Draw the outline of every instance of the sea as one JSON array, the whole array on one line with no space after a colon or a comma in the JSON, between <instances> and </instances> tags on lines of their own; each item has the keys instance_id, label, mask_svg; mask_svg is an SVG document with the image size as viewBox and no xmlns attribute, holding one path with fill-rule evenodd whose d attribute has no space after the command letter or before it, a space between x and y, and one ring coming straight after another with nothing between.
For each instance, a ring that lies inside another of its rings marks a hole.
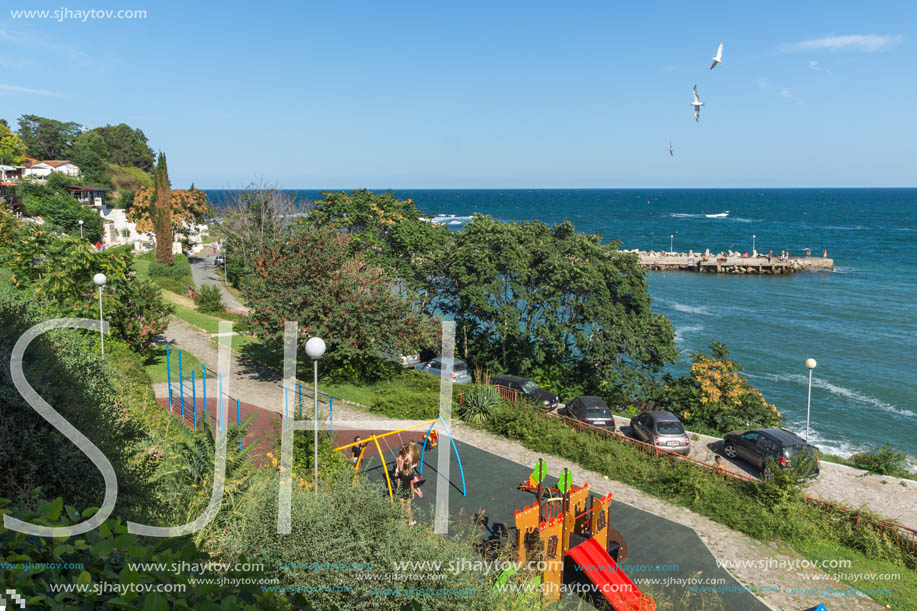
<instances>
[{"instance_id":1,"label":"sea","mask_svg":"<svg viewBox=\"0 0 917 611\"><path fill-rule=\"evenodd\" d=\"M398 198L411 198L427 218L458 231L478 212L505 222L541 221L550 225L568 219L580 232L600 233L604 241L619 241L623 249L694 251L787 252L834 258L835 270L778 276L743 276L673 272L647 272L654 310L667 316L675 328L680 360L669 369L676 375L688 372L692 352L707 349L713 339L724 342L751 382L782 412L786 429L805 435L809 384L808 358L816 358L811 387L809 440L824 451L846 457L888 444L913 456L917 452L917 189L521 189L513 190L394 190ZM230 191L207 191L217 206L229 200ZM321 198L320 191L296 190L297 197L314 201Z\"/></svg>"}]
</instances>

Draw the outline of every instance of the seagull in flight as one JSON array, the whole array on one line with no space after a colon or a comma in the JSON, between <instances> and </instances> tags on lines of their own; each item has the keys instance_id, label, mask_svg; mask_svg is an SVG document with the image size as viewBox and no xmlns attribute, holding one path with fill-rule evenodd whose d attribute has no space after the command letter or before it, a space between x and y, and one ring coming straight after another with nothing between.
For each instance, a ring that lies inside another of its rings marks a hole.
<instances>
[{"instance_id":1,"label":"seagull in flight","mask_svg":"<svg viewBox=\"0 0 917 611\"><path fill-rule=\"evenodd\" d=\"M670 154L670 156L673 156L673 149L671 140L670 139L668 151Z\"/></svg>"},{"instance_id":2,"label":"seagull in flight","mask_svg":"<svg viewBox=\"0 0 917 611\"><path fill-rule=\"evenodd\" d=\"M722 63L723 43L721 42L717 50L716 56L712 58L713 62L710 68L712 71L717 65Z\"/></svg>"},{"instance_id":3,"label":"seagull in flight","mask_svg":"<svg viewBox=\"0 0 917 611\"><path fill-rule=\"evenodd\" d=\"M695 120L699 123L700 108L705 104L700 101L698 96L696 83L693 88L693 100L692 104L694 111Z\"/></svg>"}]
</instances>

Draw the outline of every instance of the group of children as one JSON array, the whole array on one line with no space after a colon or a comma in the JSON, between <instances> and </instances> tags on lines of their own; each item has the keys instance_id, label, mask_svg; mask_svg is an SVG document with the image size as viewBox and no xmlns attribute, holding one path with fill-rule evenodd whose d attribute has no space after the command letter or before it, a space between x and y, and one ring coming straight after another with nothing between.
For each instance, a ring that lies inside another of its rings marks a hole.
<instances>
[{"instance_id":1,"label":"group of children","mask_svg":"<svg viewBox=\"0 0 917 611\"><path fill-rule=\"evenodd\" d=\"M417 523L413 518L412 513L411 502L414 496L422 498L423 494L419 487L424 482L424 478L420 476L418 470L420 462L420 451L417 443L412 441L408 444L402 445L397 454L393 476L395 482L396 494L400 501L402 510L407 513L409 526L413 526ZM353 465L356 466L365 443L357 443L362 441L362 436L356 436L351 452Z\"/></svg>"}]
</instances>

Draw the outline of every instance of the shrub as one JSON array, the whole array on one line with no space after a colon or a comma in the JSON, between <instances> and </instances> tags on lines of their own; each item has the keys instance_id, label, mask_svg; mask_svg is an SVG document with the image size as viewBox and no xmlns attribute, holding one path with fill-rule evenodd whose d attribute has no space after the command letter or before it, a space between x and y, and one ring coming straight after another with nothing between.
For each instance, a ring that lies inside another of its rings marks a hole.
<instances>
[{"instance_id":1,"label":"shrub","mask_svg":"<svg viewBox=\"0 0 917 611\"><path fill-rule=\"evenodd\" d=\"M711 345L712 356L699 352L694 354L690 377L682 377L676 380L667 377L663 400L664 408L678 415L687 428L719 435L740 428L768 427L779 426L781 416L775 405L767 403L762 394L751 385L740 373L743 369L738 363L728 360L729 350L724 344L714 341Z\"/></svg>"},{"instance_id":2,"label":"shrub","mask_svg":"<svg viewBox=\"0 0 917 611\"><path fill-rule=\"evenodd\" d=\"M174 563L207 564L211 557L195 547L188 537L144 539L129 533L120 519L108 519L99 527L81 535L52 539L30 536L0 527L0 584L16 591L26 599L29 607L74 608L213 609L242 609L251 610L289 608L287 601L270 592L264 593L260 585L253 585L261 575L233 571L225 577L238 578L241 583L230 591L207 584L196 584L190 580L201 575L185 571L130 569L128 563L161 563L167 567ZM0 512L12 514L23 520L47 526L66 526L82 521L97 510L89 509L81 513L58 498L52 501L41 503L35 511L13 506L8 499L0 498ZM168 593L155 592L145 593L128 590L122 594L101 588L97 592L91 586L84 592L52 592L48 584L100 584L107 582L118 582L124 584L183 584L184 588ZM19 564L44 565L43 569L12 568ZM294 600L300 604L305 602L300 596Z\"/></svg>"},{"instance_id":3,"label":"shrub","mask_svg":"<svg viewBox=\"0 0 917 611\"><path fill-rule=\"evenodd\" d=\"M28 194L23 198L23 211L26 216L39 216L43 218L48 229L58 231L76 237L80 237L80 229L79 220L83 221L83 237L94 244L101 239L103 227L102 219L94 209L80 204L77 200L66 194L58 192L38 195Z\"/></svg>"},{"instance_id":4,"label":"shrub","mask_svg":"<svg viewBox=\"0 0 917 611\"><path fill-rule=\"evenodd\" d=\"M147 272L152 281L159 287L182 295L187 293L189 287L194 285L190 264L184 255L174 254L173 265L166 265L155 261L154 253L145 253L141 258L150 261Z\"/></svg>"},{"instance_id":5,"label":"shrub","mask_svg":"<svg viewBox=\"0 0 917 611\"><path fill-rule=\"evenodd\" d=\"M198 310L205 313L218 313L224 310L222 299L222 293L219 287L215 285L202 285L195 300Z\"/></svg>"},{"instance_id":6,"label":"shrub","mask_svg":"<svg viewBox=\"0 0 917 611\"><path fill-rule=\"evenodd\" d=\"M379 582L369 578L374 573L384 578L395 570L395 562L421 559L432 563L441 562L443 567L453 566L464 558L473 561L480 558L471 545L467 536L438 536L428 526L409 527L397 504L391 503L383 486L361 479L355 482L350 473L318 488L318 494L294 487L291 502L292 532L278 535L277 526L279 474L274 474L253 487L246 504L220 537L223 561L233 561L244 555L251 562L261 563L285 585L316 588L308 601L318 609L401 609L413 602L404 596L378 595ZM436 588L471 589L474 593L463 596L431 596L422 598L422 605L406 608L443 609L497 609L487 576L479 571L445 571L446 580L436 580ZM305 565L326 565L335 562L335 569L302 570ZM420 510L415 508L415 519Z\"/></svg>"},{"instance_id":7,"label":"shrub","mask_svg":"<svg viewBox=\"0 0 917 611\"><path fill-rule=\"evenodd\" d=\"M501 404L502 400L495 386L483 384L475 384L464 393L463 401L458 406L458 413L459 417L466 421L474 423L481 423L490 417L493 410L497 408Z\"/></svg>"},{"instance_id":8,"label":"shrub","mask_svg":"<svg viewBox=\"0 0 917 611\"><path fill-rule=\"evenodd\" d=\"M876 474L901 477L913 476L908 469L908 457L905 452L894 450L888 442L886 445L874 451L854 454L849 460L849 464Z\"/></svg>"},{"instance_id":9,"label":"shrub","mask_svg":"<svg viewBox=\"0 0 917 611\"><path fill-rule=\"evenodd\" d=\"M141 278L135 278L116 294L113 304L109 306L107 318L116 334L134 350L145 358L152 356L154 338L164 331L168 323L168 317L174 310L171 305L164 302L158 289L152 282Z\"/></svg>"}]
</instances>

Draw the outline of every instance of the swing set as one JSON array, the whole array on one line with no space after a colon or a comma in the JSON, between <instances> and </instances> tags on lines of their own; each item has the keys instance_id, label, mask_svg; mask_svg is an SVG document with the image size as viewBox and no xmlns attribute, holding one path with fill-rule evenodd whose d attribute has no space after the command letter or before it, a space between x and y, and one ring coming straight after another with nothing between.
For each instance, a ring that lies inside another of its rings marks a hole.
<instances>
[{"instance_id":1,"label":"swing set","mask_svg":"<svg viewBox=\"0 0 917 611\"><path fill-rule=\"evenodd\" d=\"M440 417L418 423L398 430L377 434L370 435L367 439L356 441L334 448L335 451L345 451L349 448L359 446L360 451L355 466L355 477L359 475L360 466L366 451L370 444L374 444L383 463L383 468L390 498L394 502L394 494L387 461L379 443L381 439L389 452L394 455L393 451L386 438L393 435L398 435L400 447L405 445L400 434L406 431L429 424L430 426L424 438L421 450L419 469L419 475L423 475L424 458L426 447L435 447L438 440L438 435L434 428L437 423L441 423L448 434L451 445L457 459L462 483L462 495L467 497L464 472L458 451L450 431Z\"/></svg>"}]
</instances>

